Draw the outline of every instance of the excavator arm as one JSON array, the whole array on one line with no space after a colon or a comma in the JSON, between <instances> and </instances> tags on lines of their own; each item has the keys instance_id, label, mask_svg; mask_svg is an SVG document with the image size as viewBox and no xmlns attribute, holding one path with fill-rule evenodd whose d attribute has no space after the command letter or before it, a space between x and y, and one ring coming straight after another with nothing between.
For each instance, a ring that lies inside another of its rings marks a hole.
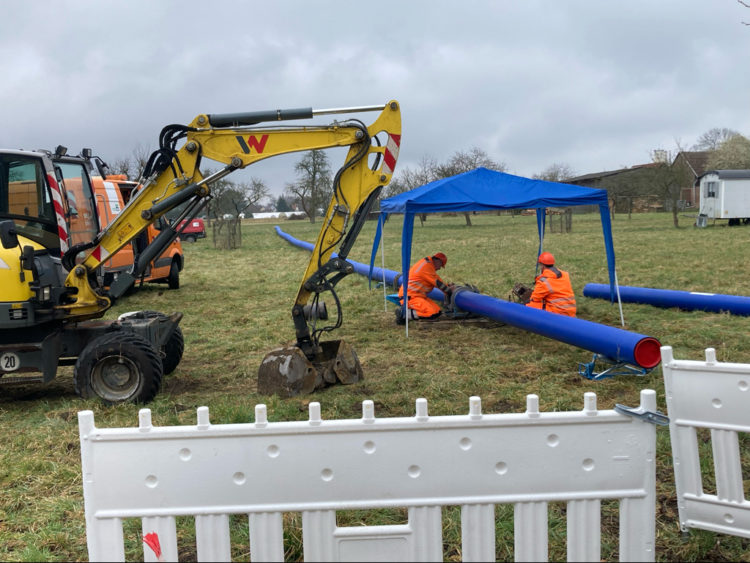
<instances>
[{"instance_id":1,"label":"excavator arm","mask_svg":"<svg viewBox=\"0 0 750 563\"><path fill-rule=\"evenodd\" d=\"M300 353L313 366L331 363L319 341L320 335L341 326L341 311L334 289L336 283L354 270L345 259L382 187L390 182L398 155L401 133L400 106L395 100L384 105L321 110L309 108L218 115L204 114L198 116L188 125L169 125L162 130L159 146L147 163L142 188L113 222L88 245L91 249L79 265L70 263L81 248L71 248L67 257L69 272L65 284L71 297L64 306L70 318L81 320L100 317L138 276L139 270L180 234L172 229L164 230L138 259L131 274L119 277L107 293L97 285L95 271L108 259L164 214L180 206L185 208L179 220L194 217L211 198L211 185L225 176L261 160L288 153L338 147L349 147L345 162L334 178L333 194L296 298L292 313L297 339L294 355ZM266 122L305 119L327 114L349 114L379 110L379 115L369 127L355 118L322 126L258 126ZM326 307L320 300L321 293L330 291L337 303L337 320L333 325L320 327L319 322L327 319ZM199 169L203 157L221 163L225 167L204 178ZM314 379L332 379L324 367L324 375L316 373ZM382 133L386 136L384 142L378 137Z\"/></svg>"}]
</instances>

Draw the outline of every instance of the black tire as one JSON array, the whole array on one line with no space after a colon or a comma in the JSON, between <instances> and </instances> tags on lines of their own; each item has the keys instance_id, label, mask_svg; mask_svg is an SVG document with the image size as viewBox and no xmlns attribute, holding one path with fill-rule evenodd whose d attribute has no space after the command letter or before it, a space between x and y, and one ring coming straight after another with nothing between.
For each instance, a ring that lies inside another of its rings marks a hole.
<instances>
[{"instance_id":1,"label":"black tire","mask_svg":"<svg viewBox=\"0 0 750 563\"><path fill-rule=\"evenodd\" d=\"M165 346L164 353L162 360L164 375L168 375L174 372L181 360L184 349L184 338L180 327L177 326L168 340Z\"/></svg>"},{"instance_id":2,"label":"black tire","mask_svg":"<svg viewBox=\"0 0 750 563\"><path fill-rule=\"evenodd\" d=\"M160 355L163 367L163 374L166 375L173 373L181 361L184 350L184 338L180 327L176 326L166 343L163 351ZM164 318L168 316L163 313L151 310L146 310L136 313L144 318Z\"/></svg>"},{"instance_id":3,"label":"black tire","mask_svg":"<svg viewBox=\"0 0 750 563\"><path fill-rule=\"evenodd\" d=\"M197 241L196 240L195 236L191 235L187 235L186 237L185 235L185 241L189 243L193 243Z\"/></svg>"},{"instance_id":4,"label":"black tire","mask_svg":"<svg viewBox=\"0 0 750 563\"><path fill-rule=\"evenodd\" d=\"M163 365L158 353L146 339L130 331L118 331L99 336L88 344L77 359L74 370L74 382L76 393L83 398L97 397L109 405L128 402L137 403L146 403L152 400L159 391L163 374Z\"/></svg>"},{"instance_id":5,"label":"black tire","mask_svg":"<svg viewBox=\"0 0 750 563\"><path fill-rule=\"evenodd\" d=\"M179 289L180 285L180 281L179 277L180 273L179 266L177 262L173 260L171 263L169 274L167 278L168 288L171 289Z\"/></svg>"}]
</instances>

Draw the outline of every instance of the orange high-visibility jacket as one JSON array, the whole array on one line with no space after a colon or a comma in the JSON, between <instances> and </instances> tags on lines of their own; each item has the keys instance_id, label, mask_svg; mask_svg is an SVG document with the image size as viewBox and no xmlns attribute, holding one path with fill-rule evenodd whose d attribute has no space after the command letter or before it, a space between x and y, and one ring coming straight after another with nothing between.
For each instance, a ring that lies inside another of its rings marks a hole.
<instances>
[{"instance_id":1,"label":"orange high-visibility jacket","mask_svg":"<svg viewBox=\"0 0 750 563\"><path fill-rule=\"evenodd\" d=\"M528 306L554 313L576 317L576 303L568 273L553 267L544 266L540 275L536 276L534 289Z\"/></svg>"},{"instance_id":2,"label":"orange high-visibility jacket","mask_svg":"<svg viewBox=\"0 0 750 563\"><path fill-rule=\"evenodd\" d=\"M414 264L409 271L408 289L407 293L408 297L408 307L416 312L419 317L430 317L441 311L440 307L426 295L436 287L445 286L444 282L438 275L430 258L427 257ZM399 296L403 305L403 284L399 290Z\"/></svg>"}]
</instances>

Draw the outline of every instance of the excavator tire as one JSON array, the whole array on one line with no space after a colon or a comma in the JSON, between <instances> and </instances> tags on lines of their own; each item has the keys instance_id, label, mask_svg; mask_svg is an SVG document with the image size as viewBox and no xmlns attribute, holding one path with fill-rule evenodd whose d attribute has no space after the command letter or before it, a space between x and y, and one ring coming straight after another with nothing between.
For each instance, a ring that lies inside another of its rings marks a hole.
<instances>
[{"instance_id":1,"label":"excavator tire","mask_svg":"<svg viewBox=\"0 0 750 563\"><path fill-rule=\"evenodd\" d=\"M160 355L163 367L163 374L166 375L173 373L181 361L184 350L184 336L179 325L174 328L174 330L164 346L164 349ZM164 313L152 310L143 310L135 313L135 317L147 318L166 318L169 316Z\"/></svg>"},{"instance_id":2,"label":"excavator tire","mask_svg":"<svg viewBox=\"0 0 750 563\"><path fill-rule=\"evenodd\" d=\"M76 362L74 370L74 383L77 394L83 398L97 397L109 405L128 402L137 403L145 403L151 401L159 391L163 373L162 363L157 352L147 340L132 332L123 330L102 335L91 341L83 350Z\"/></svg>"}]
</instances>

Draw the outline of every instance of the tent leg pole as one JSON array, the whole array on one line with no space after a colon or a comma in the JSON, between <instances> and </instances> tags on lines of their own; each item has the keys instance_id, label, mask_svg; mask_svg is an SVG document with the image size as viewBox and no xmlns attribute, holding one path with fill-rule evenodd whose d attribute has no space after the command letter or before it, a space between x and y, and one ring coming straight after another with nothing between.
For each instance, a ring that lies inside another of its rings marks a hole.
<instances>
[{"instance_id":1,"label":"tent leg pole","mask_svg":"<svg viewBox=\"0 0 750 563\"><path fill-rule=\"evenodd\" d=\"M618 302L621 321L621 326L625 327L625 323L623 314L622 305L619 288L619 284L617 278L617 274L615 270L614 274L616 293L617 291L617 296Z\"/></svg>"},{"instance_id":2,"label":"tent leg pole","mask_svg":"<svg viewBox=\"0 0 750 563\"><path fill-rule=\"evenodd\" d=\"M409 327L409 317L410 317L408 305L408 296L406 291L404 291L404 302L405 324L406 336L408 339Z\"/></svg>"},{"instance_id":3,"label":"tent leg pole","mask_svg":"<svg viewBox=\"0 0 750 563\"><path fill-rule=\"evenodd\" d=\"M386 281L385 268L384 249L383 238L381 234L381 255L383 279L383 284L384 306L384 312L387 312L387 294Z\"/></svg>"}]
</instances>

